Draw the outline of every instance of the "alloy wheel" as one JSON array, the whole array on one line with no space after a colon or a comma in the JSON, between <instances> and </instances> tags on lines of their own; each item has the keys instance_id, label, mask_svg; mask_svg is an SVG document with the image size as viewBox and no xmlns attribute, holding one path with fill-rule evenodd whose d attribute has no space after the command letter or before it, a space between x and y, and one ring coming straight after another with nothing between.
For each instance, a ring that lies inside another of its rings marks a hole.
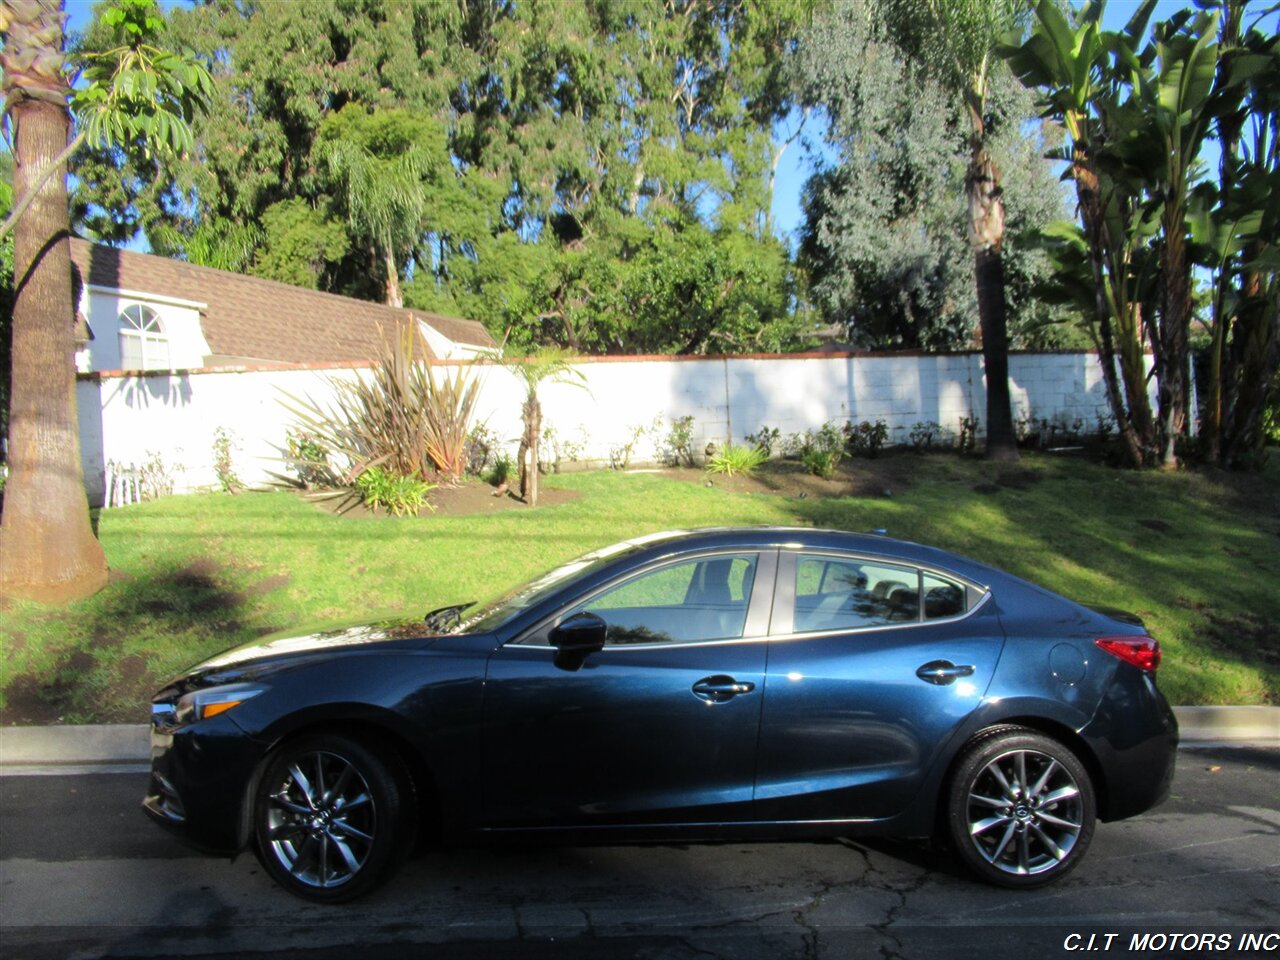
<instances>
[{"instance_id":1,"label":"alloy wheel","mask_svg":"<svg viewBox=\"0 0 1280 960\"><path fill-rule=\"evenodd\" d=\"M1016 876L1034 876L1057 868L1069 859L1087 819L1081 787L1067 767L1054 757L1036 750L1023 749L1006 751L990 760L972 779L965 804L969 839L983 860L997 870Z\"/></svg>"},{"instance_id":2,"label":"alloy wheel","mask_svg":"<svg viewBox=\"0 0 1280 960\"><path fill-rule=\"evenodd\" d=\"M277 779L266 798L266 837L272 857L297 881L309 887L328 890L350 882L366 864L373 848L377 829L377 811L368 782L354 764L336 753L316 751L296 756Z\"/></svg>"}]
</instances>

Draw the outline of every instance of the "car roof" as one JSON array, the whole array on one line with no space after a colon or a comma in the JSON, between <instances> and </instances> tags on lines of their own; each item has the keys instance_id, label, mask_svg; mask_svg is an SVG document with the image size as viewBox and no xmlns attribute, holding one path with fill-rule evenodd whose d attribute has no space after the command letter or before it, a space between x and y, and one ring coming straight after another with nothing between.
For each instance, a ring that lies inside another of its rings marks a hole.
<instances>
[{"instance_id":1,"label":"car roof","mask_svg":"<svg viewBox=\"0 0 1280 960\"><path fill-rule=\"evenodd\" d=\"M744 548L776 548L837 550L949 569L983 586L989 586L993 578L1003 575L1000 571L964 557L940 549L890 537L878 531L861 533L825 528L778 526L747 526L743 527L712 527L689 530L671 530L631 539L600 551L601 555L626 556L628 560L645 562L662 557L705 549Z\"/></svg>"}]
</instances>

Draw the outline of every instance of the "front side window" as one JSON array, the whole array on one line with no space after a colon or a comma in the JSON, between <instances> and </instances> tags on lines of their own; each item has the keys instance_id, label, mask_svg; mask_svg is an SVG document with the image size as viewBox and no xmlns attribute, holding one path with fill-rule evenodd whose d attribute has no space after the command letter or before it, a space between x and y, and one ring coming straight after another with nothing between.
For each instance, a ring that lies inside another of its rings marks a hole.
<instances>
[{"instance_id":1,"label":"front side window","mask_svg":"<svg viewBox=\"0 0 1280 960\"><path fill-rule=\"evenodd\" d=\"M608 626L606 645L694 642L734 639L743 637L757 561L756 554L708 557L669 565L642 574L606 590L565 613L565 619L580 611L589 611L603 618Z\"/></svg>"},{"instance_id":2,"label":"front side window","mask_svg":"<svg viewBox=\"0 0 1280 960\"><path fill-rule=\"evenodd\" d=\"M149 306L134 304L124 310L119 317L121 368L127 370L170 369L168 340L158 313Z\"/></svg>"}]
</instances>

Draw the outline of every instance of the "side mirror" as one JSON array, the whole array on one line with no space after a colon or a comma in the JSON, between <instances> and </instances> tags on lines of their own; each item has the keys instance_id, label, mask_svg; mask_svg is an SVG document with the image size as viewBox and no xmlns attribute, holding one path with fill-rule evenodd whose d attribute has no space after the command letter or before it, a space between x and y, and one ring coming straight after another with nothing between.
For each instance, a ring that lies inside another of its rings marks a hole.
<instances>
[{"instance_id":1,"label":"side mirror","mask_svg":"<svg viewBox=\"0 0 1280 960\"><path fill-rule=\"evenodd\" d=\"M550 631L547 639L557 650L556 665L566 670L578 670L586 656L602 649L605 644L607 629L607 623L596 614L584 611L569 617Z\"/></svg>"}]
</instances>

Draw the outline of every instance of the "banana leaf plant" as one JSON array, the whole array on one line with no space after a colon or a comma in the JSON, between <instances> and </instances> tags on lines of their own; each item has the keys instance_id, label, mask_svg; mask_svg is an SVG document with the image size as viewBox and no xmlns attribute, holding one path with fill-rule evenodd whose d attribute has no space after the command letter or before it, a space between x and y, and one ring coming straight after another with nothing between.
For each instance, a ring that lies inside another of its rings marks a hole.
<instances>
[{"instance_id":1,"label":"banana leaf plant","mask_svg":"<svg viewBox=\"0 0 1280 960\"><path fill-rule=\"evenodd\" d=\"M1076 238L1068 225L1049 231L1046 240L1064 270L1082 255L1089 275L1089 287L1076 286L1078 301L1091 319L1091 332L1099 352L1108 401L1129 463L1138 467L1153 457L1155 445L1154 421L1148 397L1144 321L1151 313L1144 292L1151 289L1149 250L1152 232L1141 185L1107 162L1107 145L1131 132L1140 121L1126 93L1126 80L1143 66L1135 53L1154 8L1154 0L1144 0L1121 33L1101 29L1103 3L1087 2L1070 23L1054 0L1039 0L1031 31L1022 43L1012 35L997 49L1023 83L1038 90L1043 115L1062 124L1071 141L1059 157L1070 164L1066 175L1074 182L1083 231Z\"/></svg>"}]
</instances>

